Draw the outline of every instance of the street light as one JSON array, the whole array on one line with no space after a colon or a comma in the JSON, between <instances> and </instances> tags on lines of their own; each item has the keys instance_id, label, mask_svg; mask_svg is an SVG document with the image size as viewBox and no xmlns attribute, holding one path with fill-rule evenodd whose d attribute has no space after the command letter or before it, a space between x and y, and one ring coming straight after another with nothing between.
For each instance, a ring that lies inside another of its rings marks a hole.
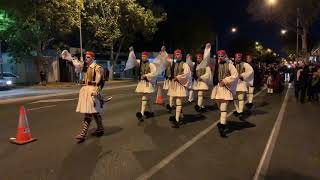
<instances>
[{"instance_id":1,"label":"street light","mask_svg":"<svg viewBox=\"0 0 320 180\"><path fill-rule=\"evenodd\" d=\"M260 43L259 42L255 42L255 44L257 47Z\"/></svg>"},{"instance_id":2,"label":"street light","mask_svg":"<svg viewBox=\"0 0 320 180\"><path fill-rule=\"evenodd\" d=\"M237 29L238 28L235 27L231 28L231 32L234 33L238 32L237 31Z\"/></svg>"},{"instance_id":3,"label":"street light","mask_svg":"<svg viewBox=\"0 0 320 180\"><path fill-rule=\"evenodd\" d=\"M266 0L267 5L272 6L274 6L277 2L277 0Z\"/></svg>"},{"instance_id":4,"label":"street light","mask_svg":"<svg viewBox=\"0 0 320 180\"><path fill-rule=\"evenodd\" d=\"M282 29L281 31L281 35L285 35L287 32L287 30L286 29Z\"/></svg>"}]
</instances>

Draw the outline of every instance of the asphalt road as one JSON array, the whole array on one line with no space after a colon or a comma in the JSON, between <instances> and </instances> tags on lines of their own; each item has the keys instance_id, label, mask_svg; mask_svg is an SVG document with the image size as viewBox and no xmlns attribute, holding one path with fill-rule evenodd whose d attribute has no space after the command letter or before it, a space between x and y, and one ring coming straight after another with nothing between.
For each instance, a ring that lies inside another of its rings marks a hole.
<instances>
[{"instance_id":1,"label":"asphalt road","mask_svg":"<svg viewBox=\"0 0 320 180\"><path fill-rule=\"evenodd\" d=\"M134 115L139 109L140 98L134 92L134 87L126 87L106 91L107 96L113 96L113 100L106 105L102 114L106 133L102 138L89 137L83 144L77 144L74 138L81 128L82 115L75 112L77 101L77 95L54 97L47 99L14 103L0 106L0 179L10 180L23 179L68 180L109 179L113 180L135 179L139 177L146 177L157 180L170 179L180 180L233 179L253 179L266 147L284 101L284 95L269 95L263 92L255 98L255 107L245 123L232 116L228 117L230 130L227 139L220 138L216 127L205 132L208 127L213 126L219 118L219 114L212 101L206 101L209 112L201 114L196 113L193 108L194 104L186 104L184 111L187 123L179 129L172 129L168 119L170 115L163 106L155 105L155 118L150 119L139 125ZM319 105L307 103L303 105L296 102L290 88L289 96L280 128L267 168L265 179L320 179L320 138ZM39 140L26 145L20 146L9 143L9 138L15 136L17 126L18 112L21 105L25 105L32 135ZM91 131L96 127L92 122ZM233 105L229 105L229 109L233 110ZM200 133L201 137L195 140Z\"/></svg>"}]
</instances>

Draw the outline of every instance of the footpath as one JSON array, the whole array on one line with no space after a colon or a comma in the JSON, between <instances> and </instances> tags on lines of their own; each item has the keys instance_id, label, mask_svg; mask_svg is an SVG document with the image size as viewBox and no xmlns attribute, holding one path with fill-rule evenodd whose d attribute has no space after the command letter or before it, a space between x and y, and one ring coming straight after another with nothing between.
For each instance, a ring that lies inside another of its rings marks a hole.
<instances>
[{"instance_id":1,"label":"footpath","mask_svg":"<svg viewBox=\"0 0 320 180\"><path fill-rule=\"evenodd\" d=\"M50 83L45 86L38 85L17 87L12 89L6 90L0 90L0 104L4 104L18 102L24 100L34 100L43 98L47 98L56 96L71 95L79 93L79 91L82 86L74 83L64 83L58 82L60 83ZM132 80L116 80L114 81L106 81L104 90L105 89L110 89L126 87L130 87L136 85L136 81Z\"/></svg>"}]
</instances>

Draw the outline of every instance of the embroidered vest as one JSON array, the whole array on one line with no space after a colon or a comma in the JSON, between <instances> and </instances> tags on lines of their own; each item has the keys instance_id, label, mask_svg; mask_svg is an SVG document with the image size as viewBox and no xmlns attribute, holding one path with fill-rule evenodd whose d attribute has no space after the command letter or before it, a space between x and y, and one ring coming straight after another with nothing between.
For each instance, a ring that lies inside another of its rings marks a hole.
<instances>
[{"instance_id":1,"label":"embroidered vest","mask_svg":"<svg viewBox=\"0 0 320 180\"><path fill-rule=\"evenodd\" d=\"M84 84L87 85L92 85L90 84L94 83L98 86L101 81L104 81L104 77L102 75L100 82L96 82L96 75L98 72L99 74L98 69L102 67L97 64L94 64L94 66L89 66L84 74Z\"/></svg>"},{"instance_id":2,"label":"embroidered vest","mask_svg":"<svg viewBox=\"0 0 320 180\"><path fill-rule=\"evenodd\" d=\"M197 70L196 69L196 74L198 78L205 74L206 72L206 68L201 68Z\"/></svg>"},{"instance_id":3,"label":"embroidered vest","mask_svg":"<svg viewBox=\"0 0 320 180\"><path fill-rule=\"evenodd\" d=\"M140 76L147 74L151 72L150 67L150 63L148 62L143 63L143 61L140 66Z\"/></svg>"},{"instance_id":4,"label":"embroidered vest","mask_svg":"<svg viewBox=\"0 0 320 180\"><path fill-rule=\"evenodd\" d=\"M235 66L237 70L238 74L241 74L245 72L244 63L242 62L238 63L235 63Z\"/></svg>"},{"instance_id":5,"label":"embroidered vest","mask_svg":"<svg viewBox=\"0 0 320 180\"><path fill-rule=\"evenodd\" d=\"M219 82L225 78L231 75L230 71L229 70L229 63L225 62L227 63L219 63L218 72L218 80Z\"/></svg>"},{"instance_id":6,"label":"embroidered vest","mask_svg":"<svg viewBox=\"0 0 320 180\"><path fill-rule=\"evenodd\" d=\"M174 68L174 77L178 76L179 75L183 74L184 71L183 66L184 62L180 61L182 62L176 62Z\"/></svg>"}]
</instances>

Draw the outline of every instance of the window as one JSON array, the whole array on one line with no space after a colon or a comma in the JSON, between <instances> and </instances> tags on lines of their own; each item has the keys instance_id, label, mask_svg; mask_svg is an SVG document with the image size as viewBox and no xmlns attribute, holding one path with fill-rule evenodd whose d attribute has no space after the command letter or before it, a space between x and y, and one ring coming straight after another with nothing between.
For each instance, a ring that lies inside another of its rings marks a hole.
<instances>
[{"instance_id":1,"label":"window","mask_svg":"<svg viewBox=\"0 0 320 180\"><path fill-rule=\"evenodd\" d=\"M4 77L16 77L16 76L10 73L5 73L4 71L3 76Z\"/></svg>"}]
</instances>

